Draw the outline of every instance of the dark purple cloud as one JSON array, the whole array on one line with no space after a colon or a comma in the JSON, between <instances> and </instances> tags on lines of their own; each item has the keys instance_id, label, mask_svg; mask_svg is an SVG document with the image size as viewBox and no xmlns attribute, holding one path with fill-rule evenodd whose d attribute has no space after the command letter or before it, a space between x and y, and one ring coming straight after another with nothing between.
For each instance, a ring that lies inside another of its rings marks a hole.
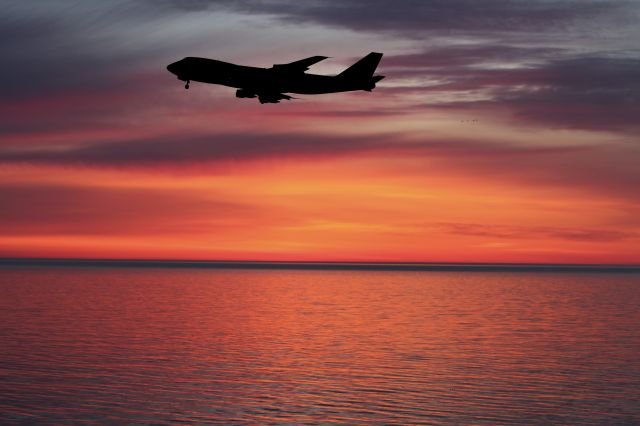
<instances>
[{"instance_id":1,"label":"dark purple cloud","mask_svg":"<svg viewBox=\"0 0 640 426\"><path fill-rule=\"evenodd\" d=\"M330 157L365 151L380 149L385 141L392 140L389 135L348 137L314 135L310 134L263 134L237 133L235 134L219 134L192 136L170 136L139 140L130 140L85 144L65 149L51 148L21 150L12 148L0 152L0 163L41 163L75 165L110 166L150 166L166 164L224 162L255 160L282 157Z\"/></svg>"},{"instance_id":2,"label":"dark purple cloud","mask_svg":"<svg viewBox=\"0 0 640 426\"><path fill-rule=\"evenodd\" d=\"M0 69L0 102L9 102L36 97L59 95L63 96L72 92L82 92L86 94L106 92L120 88L134 75L139 74L141 70L157 68L157 73L164 72L162 59L167 48L160 44L143 43L135 39L125 40L120 34L126 30L161 16L158 10L135 2L114 4L102 3L74 3L62 0L58 2L31 4L19 2L7 5L0 16L0 55L3 65Z\"/></svg>"},{"instance_id":3,"label":"dark purple cloud","mask_svg":"<svg viewBox=\"0 0 640 426\"><path fill-rule=\"evenodd\" d=\"M392 32L411 38L423 36L427 32L438 32L444 34L481 32L486 34L504 31L527 31L553 28L562 29L576 20L597 17L622 10L632 2L616 2L596 0L532 1L488 0L480 2L473 0L407 0L391 4L383 0L327 0L315 2L304 2L288 0L260 1L251 0L239 1L173 0L165 3L181 9L191 11L224 7L248 14L266 14L279 17L289 23L301 23L310 22L329 26L346 28L359 31Z\"/></svg>"},{"instance_id":4,"label":"dark purple cloud","mask_svg":"<svg viewBox=\"0 0 640 426\"><path fill-rule=\"evenodd\" d=\"M463 108L490 111L497 107L509 111L516 117L524 121L546 126L595 130L610 130L633 132L640 130L640 86L640 57L593 56L543 60L534 54L526 56L528 49L506 48L504 53L496 46L475 46L425 53L388 58L388 62L396 67L388 72L391 78L402 79L419 77L430 78L439 82L427 85L410 84L402 87L382 89L389 93L422 93L426 98L435 93L449 93L451 98L462 92L475 92L489 99L462 101L433 102L423 105L429 108ZM514 64L514 68L495 68L483 66L478 63L492 58L539 62L536 64L522 65ZM547 56L553 50L535 49L533 53Z\"/></svg>"},{"instance_id":5,"label":"dark purple cloud","mask_svg":"<svg viewBox=\"0 0 640 426\"><path fill-rule=\"evenodd\" d=\"M638 148L630 145L604 143L587 146L549 144L536 146L467 139L431 139L425 136L419 139L414 135L388 134L361 136L349 136L306 134L259 134L237 133L202 135L187 137L161 137L138 140L122 140L64 147L6 147L0 151L0 164L45 164L75 167L107 167L184 169L188 164L192 173L214 174L229 167L242 166L255 161L277 161L318 160L345 157L369 156L389 159L389 167L393 168L393 159L414 158L410 170L405 165L396 173L434 173L451 172L478 176L480 180L503 182L519 182L523 184L562 188L568 187L615 197L639 198L640 170L637 166ZM419 159L425 159L424 169L420 166Z\"/></svg>"},{"instance_id":6,"label":"dark purple cloud","mask_svg":"<svg viewBox=\"0 0 640 426\"><path fill-rule=\"evenodd\" d=\"M464 69L466 67L477 67L487 63L517 64L523 61L527 62L544 60L559 55L566 54L566 49L551 46L549 47L521 46L502 44L483 44L468 44L444 46L437 46L417 53L385 56L384 61L385 69L393 69L393 75L401 77L403 72L434 70L440 68L444 70Z\"/></svg>"},{"instance_id":7,"label":"dark purple cloud","mask_svg":"<svg viewBox=\"0 0 640 426\"><path fill-rule=\"evenodd\" d=\"M640 131L640 77L640 58L608 58L587 57L570 60L554 61L530 74L522 83L526 89L510 87L502 88L496 92L495 102L514 109L516 116L525 120L560 127L600 130Z\"/></svg>"},{"instance_id":8,"label":"dark purple cloud","mask_svg":"<svg viewBox=\"0 0 640 426\"><path fill-rule=\"evenodd\" d=\"M30 97L57 93L62 94L72 89L79 89L92 91L109 89L118 86L114 81L121 77L122 67L122 58L109 52L90 52L90 46L83 46L77 41L83 36L67 29L61 24L42 18L30 20L11 21L9 16L3 15L0 19L0 38L0 55L3 59L3 65L0 69L0 101L13 101Z\"/></svg>"},{"instance_id":9,"label":"dark purple cloud","mask_svg":"<svg viewBox=\"0 0 640 426\"><path fill-rule=\"evenodd\" d=\"M581 151L582 147L553 146L547 147L519 146L511 144L469 140L441 140L424 138L420 140L408 140L407 135L397 134L378 134L355 136L308 134L229 133L189 136L167 136L145 139L108 141L88 144L79 144L71 147L49 146L20 148L15 146L10 146L0 150L0 163L17 163L101 166L105 167L124 166L138 167L192 163L212 163L237 162L283 158L328 158L349 155L362 155L380 153L400 155L421 155L429 157L502 157L556 154Z\"/></svg>"}]
</instances>

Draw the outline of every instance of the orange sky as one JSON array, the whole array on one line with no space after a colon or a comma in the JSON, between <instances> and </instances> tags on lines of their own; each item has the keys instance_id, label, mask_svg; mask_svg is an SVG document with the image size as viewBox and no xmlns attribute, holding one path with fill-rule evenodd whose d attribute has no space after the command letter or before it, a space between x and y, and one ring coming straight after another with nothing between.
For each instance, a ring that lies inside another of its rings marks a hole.
<instances>
[{"instance_id":1,"label":"orange sky","mask_svg":"<svg viewBox=\"0 0 640 426\"><path fill-rule=\"evenodd\" d=\"M267 29L262 40L236 30L235 50L218 39L224 33L198 20L201 13L214 20L227 16L272 22L273 16L234 11L169 11L154 18L127 11L127 19L163 24L195 22L169 44L161 29L146 38L140 33L127 33L128 44L122 41L121 24L101 8L76 11L77 26L54 28L59 45L47 46L38 36L24 41L37 53L65 45L75 47L62 55L77 68L72 79L50 54L42 64L25 64L27 74L48 68L51 78L29 85L16 79L0 102L3 125L0 129L0 257L158 258L187 259L581 263L640 263L640 152L637 122L629 117L640 110L640 90L628 75L640 69L636 57L602 58L582 48L579 32L566 38L575 42L564 47L523 45L519 38L533 28L511 28L498 38L493 28L485 28L486 36L470 43L464 32L423 45L400 33L363 40L369 30L356 22L341 28L320 20L304 27L276 28ZM232 89L194 83L188 93L163 67L183 56L204 56L260 66L318 54L336 57L310 71L332 73L371 49L386 52L378 72L387 76L374 92L317 96L275 105L261 105L250 99L236 99ZM29 28L38 26L36 18L58 19L57 11L51 6L14 8L6 19ZM103 55L81 56L93 12L105 20L99 30L110 43ZM144 60L130 58L137 49L145 53ZM208 37L216 41L211 47L201 42ZM610 41L624 51L624 41ZM344 36L344 44L330 43ZM594 24L585 18L585 30ZM240 42L251 38L252 47Z\"/></svg>"}]
</instances>

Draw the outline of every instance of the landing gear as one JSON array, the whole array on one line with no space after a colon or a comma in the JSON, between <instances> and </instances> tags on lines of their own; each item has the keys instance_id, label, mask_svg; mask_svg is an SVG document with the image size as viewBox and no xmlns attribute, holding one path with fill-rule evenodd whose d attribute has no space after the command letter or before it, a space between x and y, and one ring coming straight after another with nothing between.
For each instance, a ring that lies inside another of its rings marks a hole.
<instances>
[{"instance_id":1,"label":"landing gear","mask_svg":"<svg viewBox=\"0 0 640 426\"><path fill-rule=\"evenodd\" d=\"M188 80L187 80L184 87L186 88L184 89L189 89L189 85L190 81Z\"/></svg>"}]
</instances>

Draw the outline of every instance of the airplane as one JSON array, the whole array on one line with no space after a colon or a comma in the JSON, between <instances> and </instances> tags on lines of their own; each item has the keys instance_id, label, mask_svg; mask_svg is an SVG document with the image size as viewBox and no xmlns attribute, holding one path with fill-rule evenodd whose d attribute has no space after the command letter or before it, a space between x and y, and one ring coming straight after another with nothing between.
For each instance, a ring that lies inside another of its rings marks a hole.
<instances>
[{"instance_id":1,"label":"airplane","mask_svg":"<svg viewBox=\"0 0 640 426\"><path fill-rule=\"evenodd\" d=\"M297 99L284 93L303 94L321 94L361 90L371 91L384 76L374 74L383 53L371 52L337 75L333 76L310 74L306 73L310 66L329 58L325 56L315 56L285 64L276 64L269 68L262 68L238 65L211 59L195 57L187 57L167 66L168 71L176 75L178 79L185 82L185 89L188 89L191 81L222 85L237 88L236 98L257 98L261 104L270 103L278 103L282 100Z\"/></svg>"}]
</instances>

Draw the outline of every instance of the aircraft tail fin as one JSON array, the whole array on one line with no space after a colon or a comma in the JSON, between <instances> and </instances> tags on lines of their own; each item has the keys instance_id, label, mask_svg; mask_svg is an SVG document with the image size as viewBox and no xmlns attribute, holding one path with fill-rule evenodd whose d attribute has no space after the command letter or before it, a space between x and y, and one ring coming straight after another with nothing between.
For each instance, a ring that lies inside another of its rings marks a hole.
<instances>
[{"instance_id":1,"label":"aircraft tail fin","mask_svg":"<svg viewBox=\"0 0 640 426\"><path fill-rule=\"evenodd\" d=\"M351 80L367 80L371 79L383 55L382 53L371 52L361 59L339 74L338 77Z\"/></svg>"}]
</instances>

